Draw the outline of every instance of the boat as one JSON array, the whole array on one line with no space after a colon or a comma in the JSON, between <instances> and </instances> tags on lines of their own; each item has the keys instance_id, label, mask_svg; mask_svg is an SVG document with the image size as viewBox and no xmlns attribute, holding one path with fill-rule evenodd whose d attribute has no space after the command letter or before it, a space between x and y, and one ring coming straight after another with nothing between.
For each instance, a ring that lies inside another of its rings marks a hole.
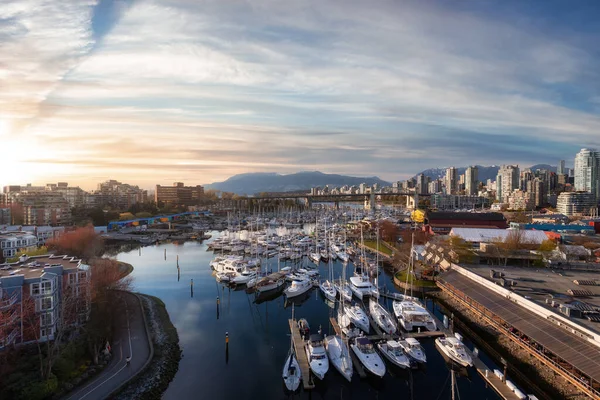
<instances>
[{"instance_id":1,"label":"boat","mask_svg":"<svg viewBox=\"0 0 600 400\"><path fill-rule=\"evenodd\" d=\"M349 286L352 292L355 296L361 300L365 297L371 296L373 292L373 286L368 277L362 275L360 276L354 276L349 279L350 283Z\"/></svg>"},{"instance_id":2,"label":"boat","mask_svg":"<svg viewBox=\"0 0 600 400\"><path fill-rule=\"evenodd\" d=\"M424 350L417 339L413 338L405 338L407 339L397 341L399 344L410 357L417 362L422 363L426 363L426 355Z\"/></svg>"},{"instance_id":3,"label":"boat","mask_svg":"<svg viewBox=\"0 0 600 400\"><path fill-rule=\"evenodd\" d=\"M350 382L352 378L353 370L352 361L347 344L341 337L336 335L334 335L325 337L325 347L331 364Z\"/></svg>"},{"instance_id":4,"label":"boat","mask_svg":"<svg viewBox=\"0 0 600 400\"><path fill-rule=\"evenodd\" d=\"M231 281L234 284L239 285L246 284L252 280L253 279L257 277L257 273L258 272L246 269L245 270L241 272L242 273L234 277Z\"/></svg>"},{"instance_id":5,"label":"boat","mask_svg":"<svg viewBox=\"0 0 600 400\"><path fill-rule=\"evenodd\" d=\"M285 283L285 279L275 279L268 277L264 277L259 281L255 284L256 289L259 293L263 293L281 288Z\"/></svg>"},{"instance_id":6,"label":"boat","mask_svg":"<svg viewBox=\"0 0 600 400\"><path fill-rule=\"evenodd\" d=\"M371 300L369 303L369 308L371 316L375 322L380 328L383 332L391 335L395 333L397 329L395 324L393 320L388 311L383 308L376 300Z\"/></svg>"},{"instance_id":7,"label":"boat","mask_svg":"<svg viewBox=\"0 0 600 400\"><path fill-rule=\"evenodd\" d=\"M298 326L300 334L303 339L307 339L310 333L310 327L307 320L303 318L298 321Z\"/></svg>"},{"instance_id":8,"label":"boat","mask_svg":"<svg viewBox=\"0 0 600 400\"><path fill-rule=\"evenodd\" d=\"M324 296L329 300L333 302L335 302L337 292L334 286L329 280L324 280L326 281L319 283L319 287Z\"/></svg>"},{"instance_id":9,"label":"boat","mask_svg":"<svg viewBox=\"0 0 600 400\"><path fill-rule=\"evenodd\" d=\"M334 286L337 292L344 301L351 302L352 300L352 292L349 286L346 282L336 282L335 281Z\"/></svg>"},{"instance_id":10,"label":"boat","mask_svg":"<svg viewBox=\"0 0 600 400\"><path fill-rule=\"evenodd\" d=\"M318 265L320 263L321 259L321 254L318 252L313 252L315 253L310 253L309 257L311 261Z\"/></svg>"},{"instance_id":11,"label":"boat","mask_svg":"<svg viewBox=\"0 0 600 400\"><path fill-rule=\"evenodd\" d=\"M401 368L411 368L413 365L411 358L406 354L403 348L398 341L393 340L389 340L385 342L376 343L378 348L385 358L393 364Z\"/></svg>"},{"instance_id":12,"label":"boat","mask_svg":"<svg viewBox=\"0 0 600 400\"><path fill-rule=\"evenodd\" d=\"M231 282L233 276L231 272L218 272L214 275L216 275L216 280L219 282L223 283L227 283Z\"/></svg>"},{"instance_id":13,"label":"boat","mask_svg":"<svg viewBox=\"0 0 600 400\"><path fill-rule=\"evenodd\" d=\"M429 331L437 331L437 326L433 318L427 309L417 300L413 299L414 300L393 301L393 306L394 313L401 325L403 329L410 332L415 328L423 327Z\"/></svg>"},{"instance_id":14,"label":"boat","mask_svg":"<svg viewBox=\"0 0 600 400\"><path fill-rule=\"evenodd\" d=\"M366 314L362 308L358 305L353 305L355 306L348 307L344 309L345 313L348 317L354 326L355 326L363 331L368 334L370 330L370 325L369 320Z\"/></svg>"},{"instance_id":15,"label":"boat","mask_svg":"<svg viewBox=\"0 0 600 400\"><path fill-rule=\"evenodd\" d=\"M293 392L297 390L299 386L301 379L301 371L297 360L294 351L293 341L293 337L291 335L290 346L289 354L284 365L282 373L282 377L285 385L288 390ZM293 318L294 311L292 308L292 320Z\"/></svg>"},{"instance_id":16,"label":"boat","mask_svg":"<svg viewBox=\"0 0 600 400\"><path fill-rule=\"evenodd\" d=\"M302 295L310 290L313 286L312 282L306 278L299 279L293 279L290 286L284 290L284 292L287 298L291 298Z\"/></svg>"},{"instance_id":17,"label":"boat","mask_svg":"<svg viewBox=\"0 0 600 400\"><path fill-rule=\"evenodd\" d=\"M311 370L318 379L323 379L329 368L329 363L323 342L323 337L321 333L310 335L305 347L307 356Z\"/></svg>"},{"instance_id":18,"label":"boat","mask_svg":"<svg viewBox=\"0 0 600 400\"><path fill-rule=\"evenodd\" d=\"M360 363L364 366L365 369L374 375L379 377L383 377L386 371L385 364L377 352L376 352L372 343L367 337L359 337L354 339L353 343L351 347Z\"/></svg>"},{"instance_id":19,"label":"boat","mask_svg":"<svg viewBox=\"0 0 600 400\"><path fill-rule=\"evenodd\" d=\"M468 367L473 365L473 361L471 357L467 352L463 343L455 337L441 337L435 339L436 346L441 353L445 355L451 360L464 367Z\"/></svg>"}]
</instances>

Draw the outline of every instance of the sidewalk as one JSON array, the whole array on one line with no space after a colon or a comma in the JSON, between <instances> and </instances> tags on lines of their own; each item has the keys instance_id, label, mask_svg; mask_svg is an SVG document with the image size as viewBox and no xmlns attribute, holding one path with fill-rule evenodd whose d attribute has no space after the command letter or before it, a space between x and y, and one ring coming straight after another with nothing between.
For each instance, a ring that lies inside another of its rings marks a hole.
<instances>
[{"instance_id":1,"label":"sidewalk","mask_svg":"<svg viewBox=\"0 0 600 400\"><path fill-rule=\"evenodd\" d=\"M132 378L145 367L147 361L151 355L151 349L141 306L136 295L126 292L118 292L117 296L121 297L123 304L116 326L115 339L112 344L113 357L111 361L103 371L91 381L67 395L65 400L101 400L107 398L110 394ZM127 366L126 358L131 355L131 361Z\"/></svg>"}]
</instances>

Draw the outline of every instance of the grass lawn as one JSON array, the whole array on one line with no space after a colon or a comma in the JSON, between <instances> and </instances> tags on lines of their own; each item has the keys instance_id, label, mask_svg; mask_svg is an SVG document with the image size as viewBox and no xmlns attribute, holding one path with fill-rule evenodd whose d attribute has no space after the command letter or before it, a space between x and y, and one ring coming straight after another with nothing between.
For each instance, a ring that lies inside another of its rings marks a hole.
<instances>
[{"instance_id":1,"label":"grass lawn","mask_svg":"<svg viewBox=\"0 0 600 400\"><path fill-rule=\"evenodd\" d=\"M427 287L436 287L436 285L434 281L426 280L422 280L416 279L414 275L410 274L408 278L408 283L409 283L413 285ZM407 280L407 272L408 271L405 270L398 272L395 275L396 279L397 279L401 282L406 282Z\"/></svg>"},{"instance_id":2,"label":"grass lawn","mask_svg":"<svg viewBox=\"0 0 600 400\"><path fill-rule=\"evenodd\" d=\"M385 246L380 242L379 244L379 248L377 248L377 241L375 240L365 240L364 242L365 246L369 247L373 249L377 249L381 252L387 255L392 256L392 250Z\"/></svg>"}]
</instances>

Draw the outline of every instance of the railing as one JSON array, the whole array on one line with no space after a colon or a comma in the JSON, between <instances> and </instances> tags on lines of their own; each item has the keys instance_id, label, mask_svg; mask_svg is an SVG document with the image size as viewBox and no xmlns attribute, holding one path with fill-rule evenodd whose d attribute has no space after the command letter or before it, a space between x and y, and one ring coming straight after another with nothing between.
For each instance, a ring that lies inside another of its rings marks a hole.
<instances>
[{"instance_id":1,"label":"railing","mask_svg":"<svg viewBox=\"0 0 600 400\"><path fill-rule=\"evenodd\" d=\"M18 330L16 329L14 329L6 338L2 339L0 339L0 348L2 348L11 345L15 340L18 335Z\"/></svg>"},{"instance_id":2,"label":"railing","mask_svg":"<svg viewBox=\"0 0 600 400\"><path fill-rule=\"evenodd\" d=\"M14 293L9 299L4 300L0 302L0 309L6 308L11 306L15 304L18 300L18 293Z\"/></svg>"}]
</instances>

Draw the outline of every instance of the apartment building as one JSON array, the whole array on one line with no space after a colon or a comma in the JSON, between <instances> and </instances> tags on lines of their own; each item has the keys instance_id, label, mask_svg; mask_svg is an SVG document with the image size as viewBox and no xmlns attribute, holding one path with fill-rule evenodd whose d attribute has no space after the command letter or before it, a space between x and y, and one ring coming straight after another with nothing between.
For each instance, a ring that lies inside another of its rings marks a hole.
<instances>
[{"instance_id":1,"label":"apartment building","mask_svg":"<svg viewBox=\"0 0 600 400\"><path fill-rule=\"evenodd\" d=\"M98 184L97 190L88 196L88 204L92 206L101 206L110 205L121 210L126 210L135 204L146 202L148 199L148 195L147 191L142 189L137 186L123 183L115 180L110 180Z\"/></svg>"},{"instance_id":2,"label":"apartment building","mask_svg":"<svg viewBox=\"0 0 600 400\"><path fill-rule=\"evenodd\" d=\"M181 182L176 182L171 186L166 186L156 185L155 200L157 204L160 202L177 205L195 205L201 200L204 194L204 189L201 185L193 186L186 186Z\"/></svg>"},{"instance_id":3,"label":"apartment building","mask_svg":"<svg viewBox=\"0 0 600 400\"><path fill-rule=\"evenodd\" d=\"M0 208L0 225L5 225L10 224L12 223L11 218L11 212L10 208Z\"/></svg>"},{"instance_id":4,"label":"apartment building","mask_svg":"<svg viewBox=\"0 0 600 400\"><path fill-rule=\"evenodd\" d=\"M15 223L26 225L68 225L71 221L71 207L60 192L56 192L51 190L46 187L34 186L28 185L24 186L11 186L5 187L2 197L2 203L3 207L12 208L13 213L12 218Z\"/></svg>"},{"instance_id":5,"label":"apartment building","mask_svg":"<svg viewBox=\"0 0 600 400\"><path fill-rule=\"evenodd\" d=\"M557 212L568 216L583 215L592 215L597 213L598 205L594 194L586 192L562 192L557 199Z\"/></svg>"},{"instance_id":6,"label":"apartment building","mask_svg":"<svg viewBox=\"0 0 600 400\"><path fill-rule=\"evenodd\" d=\"M46 255L31 257L21 257L18 263L0 264L0 311L9 316L6 322L0 326L0 348L38 341L53 340L58 328L83 323L89 318L90 306L90 268L74 257Z\"/></svg>"},{"instance_id":7,"label":"apartment building","mask_svg":"<svg viewBox=\"0 0 600 400\"><path fill-rule=\"evenodd\" d=\"M11 232L0 232L0 253L4 259L15 257L19 250L27 251L36 249L38 245L38 238L30 232L16 231Z\"/></svg>"}]
</instances>

